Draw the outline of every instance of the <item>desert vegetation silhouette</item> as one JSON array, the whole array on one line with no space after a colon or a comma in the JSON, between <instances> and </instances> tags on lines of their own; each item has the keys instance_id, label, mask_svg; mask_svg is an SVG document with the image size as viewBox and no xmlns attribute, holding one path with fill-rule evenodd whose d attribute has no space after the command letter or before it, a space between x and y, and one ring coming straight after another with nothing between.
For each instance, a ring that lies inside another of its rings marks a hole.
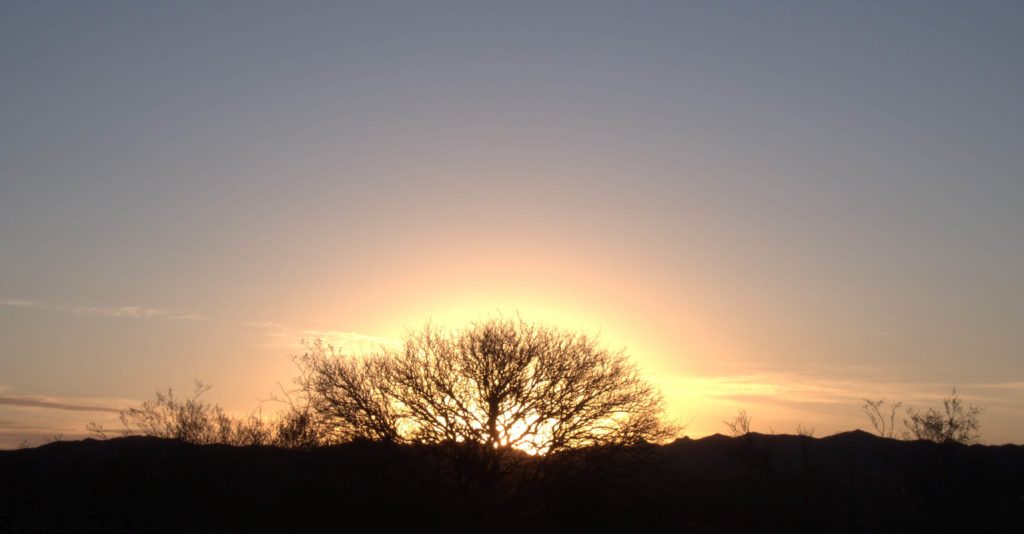
<instances>
[{"instance_id":1,"label":"desert vegetation silhouette","mask_svg":"<svg viewBox=\"0 0 1024 534\"><path fill-rule=\"evenodd\" d=\"M291 416L276 420L267 420L258 412L254 412L243 418L230 417L219 405L207 402L201 398L212 386L196 380L192 394L182 397L169 387L166 392L156 392L155 399L144 401L140 406L125 408L118 413L122 429L111 430L95 423L88 424L86 429L104 439L113 435L129 436L138 435L174 439L196 444L224 444L241 446L258 445L276 445L293 447L299 445L288 439L290 429L295 426L295 417Z\"/></svg>"},{"instance_id":2,"label":"desert vegetation silhouette","mask_svg":"<svg viewBox=\"0 0 1024 534\"><path fill-rule=\"evenodd\" d=\"M363 356L344 355L318 341L309 345L306 353L294 359L301 373L296 382L301 404L308 407L321 438L330 443L360 438L389 442L429 444L456 443L476 446L488 452L514 449L531 454L547 454L598 446L616 446L661 441L673 435L673 429L662 421L662 398L624 353L601 348L592 337L527 323L519 319L491 319L452 333L430 325L407 335L403 347Z\"/></svg>"},{"instance_id":3,"label":"desert vegetation silhouette","mask_svg":"<svg viewBox=\"0 0 1024 534\"><path fill-rule=\"evenodd\" d=\"M985 411L984 407L972 405L965 405L954 387L950 395L942 399L943 407L942 411L930 407L923 411L908 406L905 410L907 416L902 421L905 428L902 434L903 438L931 441L937 443L959 443L968 445L979 442L980 436L980 417ZM903 406L903 402L891 402L887 404L885 399L865 399L861 409L867 415L874 430L879 436L886 438L897 438L896 419L898 410Z\"/></svg>"},{"instance_id":4,"label":"desert vegetation silhouette","mask_svg":"<svg viewBox=\"0 0 1024 534\"><path fill-rule=\"evenodd\" d=\"M663 420L663 398L642 376L624 352L605 349L591 336L500 317L470 324L461 330L450 331L428 324L420 330L408 332L401 348L385 348L368 355L346 355L319 341L308 344L306 353L293 359L300 373L290 394L291 421L302 421L300 434L313 435L321 445L367 439L390 444L429 445L444 453L462 481L483 493L500 492L518 474L518 484L538 477L546 466L543 457L586 451L610 451L634 445L665 441L675 436L678 430Z\"/></svg>"},{"instance_id":5,"label":"desert vegetation silhouette","mask_svg":"<svg viewBox=\"0 0 1024 534\"><path fill-rule=\"evenodd\" d=\"M292 357L298 371L293 388L283 390L284 414L268 421L255 413L237 420L226 415L221 408L200 398L210 387L198 381L192 395L178 398L171 389L152 400L120 412L123 434L174 438L196 444L267 445L294 448L308 448L363 441L394 445L429 446L442 453L459 478L477 490L494 491L517 472L520 481L537 478L546 466L545 457L599 451L603 454L632 446L666 441L678 435L679 428L663 420L663 396L645 380L625 352L602 348L594 337L527 322L520 318L497 317L451 331L427 323L421 330L409 330L400 348L385 347L368 354L346 354L318 340L307 343L305 353ZM112 433L100 427L92 428L99 435Z\"/></svg>"},{"instance_id":6,"label":"desert vegetation silhouette","mask_svg":"<svg viewBox=\"0 0 1024 534\"><path fill-rule=\"evenodd\" d=\"M663 442L679 435L681 428L663 420L663 397L641 374L625 352L605 349L591 336L498 316L452 332L428 323L421 329L408 331L400 347L384 347L367 354L346 354L318 339L304 344L306 352L291 357L299 373L291 387L272 399L285 403L285 412L268 420L258 411L241 418L230 417L222 408L201 398L211 387L197 380L191 395L179 396L170 388L140 405L120 411L121 429L111 430L92 423L87 429L99 437L141 435L177 439L194 444L269 445L290 448L313 448L358 440L407 445L437 445L472 452L493 468L518 455L543 456L568 452ZM978 443L984 407L965 404L954 387L939 409L920 410L884 399L864 399L861 409L879 437L967 444ZM738 437L751 433L751 417L742 409L732 420L722 421L731 436ZM815 429L799 425L797 435L812 437ZM906 417L897 417L903 407Z\"/></svg>"},{"instance_id":7,"label":"desert vegetation silhouette","mask_svg":"<svg viewBox=\"0 0 1024 534\"><path fill-rule=\"evenodd\" d=\"M30 526L39 520L35 510L58 503L65 508L52 530L69 530L62 518L83 517L122 521L129 532L160 522L193 531L197 521L215 520L217 529L269 530L264 518L275 520L275 530L321 528L323 517L309 510L327 510L331 517L395 518L404 529L434 525L439 530L684 530L751 531L768 524L803 531L967 530L1018 531L1024 449L1015 447L965 447L979 438L982 408L966 404L953 392L939 408L909 409L899 418L903 403L867 400L862 407L880 438L856 430L815 439L813 428L799 425L794 435L755 432L746 409L724 423L732 437L675 438L680 430L664 421L662 398L623 351L605 349L593 337L499 316L450 331L429 324L408 332L402 343L364 354L346 354L320 341L309 342L302 354L291 357L298 371L292 386L281 388L285 412L269 420L257 412L235 419L204 397L210 387L200 382L184 397L169 389L149 401L121 411L122 430L92 429L98 433L161 437L67 443L0 456L0 470L19 482L8 488L9 512L3 511L4 488L0 488L0 513ZM38 476L38 466L60 466L59 485ZM14 497L19 485L32 488L31 498ZM221 513L181 513L215 509ZM153 475L140 483L138 472Z\"/></svg>"},{"instance_id":8,"label":"desert vegetation silhouette","mask_svg":"<svg viewBox=\"0 0 1024 534\"><path fill-rule=\"evenodd\" d=\"M746 411L741 409L732 420L724 421L722 422L727 428L730 435L736 437L743 436L751 432L751 418Z\"/></svg>"}]
</instances>

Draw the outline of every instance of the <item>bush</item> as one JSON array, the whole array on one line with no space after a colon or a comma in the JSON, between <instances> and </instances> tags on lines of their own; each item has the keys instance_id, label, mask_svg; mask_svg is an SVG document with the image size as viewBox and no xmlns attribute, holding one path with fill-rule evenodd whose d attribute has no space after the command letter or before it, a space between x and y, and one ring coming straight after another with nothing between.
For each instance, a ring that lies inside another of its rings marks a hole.
<instances>
[{"instance_id":1,"label":"bush","mask_svg":"<svg viewBox=\"0 0 1024 534\"><path fill-rule=\"evenodd\" d=\"M923 413L908 407L907 411L909 418L903 421L907 429L906 436L940 443L953 442L967 444L976 443L980 437L980 427L979 416L983 413L984 408L971 405L965 407L953 387L951 396L943 399L944 413L931 408Z\"/></svg>"},{"instance_id":2,"label":"bush","mask_svg":"<svg viewBox=\"0 0 1024 534\"><path fill-rule=\"evenodd\" d=\"M751 418L745 410L740 410L735 418L731 421L723 421L731 435L737 437L750 433Z\"/></svg>"},{"instance_id":3,"label":"bush","mask_svg":"<svg viewBox=\"0 0 1024 534\"><path fill-rule=\"evenodd\" d=\"M259 445L274 444L278 433L274 423L268 423L257 412L238 420L228 416L219 405L207 403L199 398L212 387L196 380L192 396L177 398L170 387L166 393L157 392L155 400L147 400L139 407L130 407L120 412L119 416L124 428L117 432L123 435L142 435L183 440L190 443L203 444ZM87 429L105 438L110 431L91 423Z\"/></svg>"}]
</instances>

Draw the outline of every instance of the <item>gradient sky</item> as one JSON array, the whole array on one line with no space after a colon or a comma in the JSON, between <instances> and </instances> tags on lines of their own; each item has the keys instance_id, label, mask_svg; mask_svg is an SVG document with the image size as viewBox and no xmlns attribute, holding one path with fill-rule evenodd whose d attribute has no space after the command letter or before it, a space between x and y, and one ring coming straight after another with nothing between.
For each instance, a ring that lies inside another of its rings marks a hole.
<instances>
[{"instance_id":1,"label":"gradient sky","mask_svg":"<svg viewBox=\"0 0 1024 534\"><path fill-rule=\"evenodd\" d=\"M821 435L868 425L858 399L886 397L919 406L934 405L954 387L970 403L984 405L983 442L1024 442L1024 8L1021 2L641 2L180 3L11 1L0 5L0 448L55 435L82 436L86 421L116 421L116 410L169 386L187 391L196 377L214 385L207 398L240 415L254 409L295 374L287 356L301 351L300 339L322 337L353 351L366 350L428 320L454 327L499 312L601 335L606 345L626 348L667 394L670 416L695 436L724 431L723 421L744 407L757 431L793 432L800 423Z\"/></svg>"}]
</instances>

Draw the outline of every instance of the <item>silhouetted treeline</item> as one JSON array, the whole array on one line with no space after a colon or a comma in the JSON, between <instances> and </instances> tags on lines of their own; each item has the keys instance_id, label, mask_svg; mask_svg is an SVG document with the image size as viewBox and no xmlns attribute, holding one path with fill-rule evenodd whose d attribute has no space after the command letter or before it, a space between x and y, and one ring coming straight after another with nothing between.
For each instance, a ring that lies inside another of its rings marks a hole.
<instances>
[{"instance_id":1,"label":"silhouetted treeline","mask_svg":"<svg viewBox=\"0 0 1024 534\"><path fill-rule=\"evenodd\" d=\"M539 473L529 462L550 462L541 479L521 480L506 492L484 492L465 484L449 445L401 445L362 441L308 450L187 444L177 440L139 437L54 443L34 449L0 452L0 529L11 531L298 531L326 523L344 531L354 528L468 529L494 531L629 530L670 529L693 532L788 530L846 532L910 531L1021 532L1024 526L1024 446L1001 447L884 439L858 431L819 439L801 436L747 434L736 439L717 435L699 440L681 439L669 445L595 449L523 460L523 473Z\"/></svg>"}]
</instances>

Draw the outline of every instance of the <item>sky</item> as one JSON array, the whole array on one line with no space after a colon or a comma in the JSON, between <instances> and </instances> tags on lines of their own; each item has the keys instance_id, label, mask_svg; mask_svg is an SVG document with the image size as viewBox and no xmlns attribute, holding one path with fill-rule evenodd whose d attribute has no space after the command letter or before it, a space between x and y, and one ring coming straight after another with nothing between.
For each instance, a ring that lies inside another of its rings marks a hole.
<instances>
[{"instance_id":1,"label":"sky","mask_svg":"<svg viewBox=\"0 0 1024 534\"><path fill-rule=\"evenodd\" d=\"M214 386L204 397L237 414L277 411L270 395L290 385L302 340L322 338L352 353L370 351L429 321L454 328L498 314L594 334L608 347L625 349L669 400L666 415L696 437L726 430L722 422L745 408L755 431L793 433L799 423L821 435L870 426L860 407L863 398L899 400L918 408L938 405L954 386L965 401L983 407L983 443L1024 443L1024 5L1019 2L178 2L172 3L11 1L0 4L0 448L82 437L90 420L116 427L116 412L167 388L189 392L196 378Z\"/></svg>"}]
</instances>

